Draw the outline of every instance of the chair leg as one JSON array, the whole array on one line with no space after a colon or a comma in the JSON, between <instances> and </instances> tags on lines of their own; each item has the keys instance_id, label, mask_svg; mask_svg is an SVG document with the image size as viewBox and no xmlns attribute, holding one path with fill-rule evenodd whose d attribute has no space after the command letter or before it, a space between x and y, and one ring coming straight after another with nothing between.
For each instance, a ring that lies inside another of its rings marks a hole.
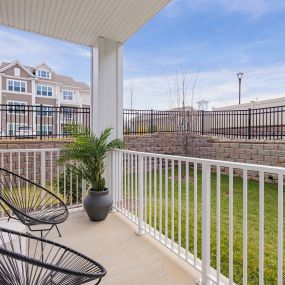
<instances>
[{"instance_id":1,"label":"chair leg","mask_svg":"<svg viewBox=\"0 0 285 285\"><path fill-rule=\"evenodd\" d=\"M43 262L43 243L41 240L41 259ZM41 236L42 239L43 237L43 232L44 231L40 230Z\"/></svg>"},{"instance_id":2,"label":"chair leg","mask_svg":"<svg viewBox=\"0 0 285 285\"><path fill-rule=\"evenodd\" d=\"M62 236L57 225L55 225L56 228L59 235L59 237L63 237Z\"/></svg>"}]
</instances>

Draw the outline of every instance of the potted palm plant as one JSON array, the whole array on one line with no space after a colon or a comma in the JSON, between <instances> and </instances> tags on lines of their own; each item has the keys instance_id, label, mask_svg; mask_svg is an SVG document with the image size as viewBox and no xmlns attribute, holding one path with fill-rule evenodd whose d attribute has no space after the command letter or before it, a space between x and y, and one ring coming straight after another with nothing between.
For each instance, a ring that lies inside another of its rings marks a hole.
<instances>
[{"instance_id":1,"label":"potted palm plant","mask_svg":"<svg viewBox=\"0 0 285 285\"><path fill-rule=\"evenodd\" d=\"M78 131L73 142L72 142L61 149L58 163L62 164L66 164L68 168L79 176L84 178L89 186L88 194L84 200L84 207L91 221L100 221L105 219L109 212L113 202L108 190L105 186L105 180L103 176L105 165L105 159L110 151L113 149L123 147L123 142L118 139L113 140L109 142L109 137L111 133L111 128L106 128L98 138L90 129L85 129Z\"/></svg>"}]
</instances>

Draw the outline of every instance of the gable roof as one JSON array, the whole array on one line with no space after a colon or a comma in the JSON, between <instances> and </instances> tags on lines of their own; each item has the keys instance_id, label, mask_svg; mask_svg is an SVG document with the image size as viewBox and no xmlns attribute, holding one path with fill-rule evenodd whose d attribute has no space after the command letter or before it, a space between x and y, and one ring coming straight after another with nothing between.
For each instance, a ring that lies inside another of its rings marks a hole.
<instances>
[{"instance_id":1,"label":"gable roof","mask_svg":"<svg viewBox=\"0 0 285 285\"><path fill-rule=\"evenodd\" d=\"M2 72L16 65L18 65L26 72L32 77L36 77L35 76L30 70L30 69L23 65L17 60L14 61L10 63L5 62L1 64L0 72Z\"/></svg>"},{"instance_id":2,"label":"gable roof","mask_svg":"<svg viewBox=\"0 0 285 285\"><path fill-rule=\"evenodd\" d=\"M78 88L85 91L90 92L90 87L86 83L74 80L72 77L63 75L56 74L46 63L43 63L35 67L20 64L20 63L17 59L16 61L10 62L2 62L0 66L0 72L4 71L9 68L16 64L17 64L21 67L33 77L37 77L35 75L35 70L39 68L44 68L50 70L52 73L52 80L65 86L71 87Z\"/></svg>"},{"instance_id":3,"label":"gable roof","mask_svg":"<svg viewBox=\"0 0 285 285\"><path fill-rule=\"evenodd\" d=\"M65 76L54 73L53 74L53 80L57 82L63 84L61 85L68 86L78 88L79 88L86 91L90 91L90 89L88 85L86 83L77 81L73 79L73 78L69 76Z\"/></svg>"},{"instance_id":4,"label":"gable roof","mask_svg":"<svg viewBox=\"0 0 285 285\"><path fill-rule=\"evenodd\" d=\"M43 62L44 63L39 64L41 65L36 66L36 69L44 69L52 71L50 70L52 70L47 64Z\"/></svg>"}]
</instances>

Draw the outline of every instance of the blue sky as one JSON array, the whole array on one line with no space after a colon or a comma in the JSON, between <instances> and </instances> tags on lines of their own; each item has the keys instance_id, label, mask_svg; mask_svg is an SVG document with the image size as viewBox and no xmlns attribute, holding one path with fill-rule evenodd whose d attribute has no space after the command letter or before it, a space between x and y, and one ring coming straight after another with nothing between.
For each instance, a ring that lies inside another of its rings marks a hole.
<instances>
[{"instance_id":1,"label":"blue sky","mask_svg":"<svg viewBox=\"0 0 285 285\"><path fill-rule=\"evenodd\" d=\"M285 95L285 1L281 0L215 0L174 0L125 44L124 49L124 107L130 107L130 90L132 85L134 97L134 108L144 108L165 109L176 106L179 102L169 95L171 90L173 95L179 90L183 76L186 81L186 101L188 105L201 99L205 99L211 102L210 106L222 106L236 103L238 90L236 74L240 71L244 72L242 102L280 97ZM35 65L44 61L59 73L68 74L79 80L89 82L89 64L90 56L88 48L78 46L48 38L0 27L0 60L11 60L18 59L26 64ZM196 79L196 84L193 93L192 88Z\"/></svg>"}]
</instances>

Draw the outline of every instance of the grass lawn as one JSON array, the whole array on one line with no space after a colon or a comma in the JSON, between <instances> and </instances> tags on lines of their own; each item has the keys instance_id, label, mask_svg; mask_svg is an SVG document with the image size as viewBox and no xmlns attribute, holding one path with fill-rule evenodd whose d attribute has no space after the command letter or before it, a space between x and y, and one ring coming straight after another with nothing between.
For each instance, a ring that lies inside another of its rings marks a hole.
<instances>
[{"instance_id":1,"label":"grass lawn","mask_svg":"<svg viewBox=\"0 0 285 285\"><path fill-rule=\"evenodd\" d=\"M277 284L277 228L278 208L277 185L273 183L265 183L265 187L264 191L265 195L265 219L264 224L265 230L264 265L265 269L264 274L265 284ZM248 183L248 284L258 284L259 280L259 262L258 258L259 248L259 183L255 181L249 180ZM234 281L238 284L242 284L242 240L243 236L242 225L242 217L243 205L242 201L243 189L243 183L242 178L236 177L234 179ZM221 175L221 244L221 273L228 277L229 265L228 267L229 231L229 177L226 175ZM216 174L214 172L211 178L211 266L216 268ZM192 254L194 250L194 192L193 169L189 170L189 211L188 215L189 219L189 250ZM168 193L168 237L170 237L171 225L171 172L168 173L168 186L165 185L165 172L163 169L162 182L162 232L165 233L165 211L166 207L165 200L166 193ZM185 247L186 201L186 191L185 170L182 168L182 175L183 179L181 187L181 242L183 247ZM202 173L198 171L197 183L198 187L198 203L197 207L198 213L198 255L201 259L201 240L202 210L201 187ZM152 213L151 217L147 216L147 221L154 225L154 213L155 209L154 200L154 177L155 173L151 171L151 179L152 187L149 187L150 177L147 177L147 212L151 207ZM178 188L177 169L175 169L174 196L175 212L174 216L175 224L175 241L178 242ZM157 171L157 184L156 188L157 204L156 203L157 230L159 226L159 174ZM152 198L150 203L150 194Z\"/></svg>"}]
</instances>

